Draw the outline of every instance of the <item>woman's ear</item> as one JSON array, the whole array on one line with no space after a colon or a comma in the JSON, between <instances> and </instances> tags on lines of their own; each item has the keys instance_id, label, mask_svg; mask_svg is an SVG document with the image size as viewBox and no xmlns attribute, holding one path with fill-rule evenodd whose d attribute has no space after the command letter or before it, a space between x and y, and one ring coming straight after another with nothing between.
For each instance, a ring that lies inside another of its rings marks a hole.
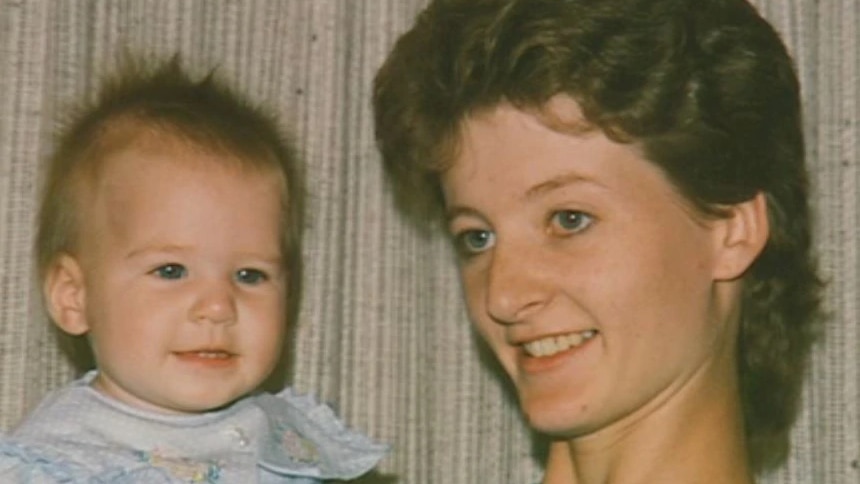
<instances>
[{"instance_id":1,"label":"woman's ear","mask_svg":"<svg viewBox=\"0 0 860 484\"><path fill-rule=\"evenodd\" d=\"M727 215L716 220L715 230L717 249L717 259L714 268L714 279L720 281L734 280L741 277L757 258L764 248L769 238L769 225L767 211L767 202L764 194L760 192L750 200L729 206Z\"/></svg>"},{"instance_id":2,"label":"woman's ear","mask_svg":"<svg viewBox=\"0 0 860 484\"><path fill-rule=\"evenodd\" d=\"M43 289L48 311L55 324L67 333L74 335L81 335L86 333L89 329L86 317L85 306L86 300L85 293L84 276L77 259L67 254L62 254L55 261L47 273Z\"/></svg>"}]
</instances>

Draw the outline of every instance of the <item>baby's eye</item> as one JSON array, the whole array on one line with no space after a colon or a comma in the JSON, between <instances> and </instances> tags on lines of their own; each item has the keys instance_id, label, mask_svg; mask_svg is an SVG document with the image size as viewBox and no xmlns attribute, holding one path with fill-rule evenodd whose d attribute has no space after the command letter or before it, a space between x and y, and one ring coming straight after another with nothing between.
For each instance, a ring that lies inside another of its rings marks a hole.
<instances>
[{"instance_id":1,"label":"baby's eye","mask_svg":"<svg viewBox=\"0 0 860 484\"><path fill-rule=\"evenodd\" d=\"M487 230L468 230L455 235L455 242L458 252L466 256L472 255L483 252L492 247L495 241L495 234Z\"/></svg>"},{"instance_id":2,"label":"baby's eye","mask_svg":"<svg viewBox=\"0 0 860 484\"><path fill-rule=\"evenodd\" d=\"M174 263L169 263L158 267L151 272L162 279L174 280L181 279L187 275L187 269L182 265Z\"/></svg>"},{"instance_id":3,"label":"baby's eye","mask_svg":"<svg viewBox=\"0 0 860 484\"><path fill-rule=\"evenodd\" d=\"M254 285L265 281L269 279L268 275L261 270L249 268L238 269L235 275L237 281L244 284Z\"/></svg>"},{"instance_id":4,"label":"baby's eye","mask_svg":"<svg viewBox=\"0 0 860 484\"><path fill-rule=\"evenodd\" d=\"M573 210L562 210L553 213L551 217L551 223L562 232L568 234L574 234L584 231L592 225L594 221L594 217L584 212Z\"/></svg>"}]
</instances>

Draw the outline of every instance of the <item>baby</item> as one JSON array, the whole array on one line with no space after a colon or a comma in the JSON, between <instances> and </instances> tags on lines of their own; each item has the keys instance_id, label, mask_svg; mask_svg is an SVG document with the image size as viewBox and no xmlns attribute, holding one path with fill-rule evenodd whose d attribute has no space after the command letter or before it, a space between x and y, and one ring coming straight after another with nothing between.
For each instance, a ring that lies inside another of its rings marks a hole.
<instances>
[{"instance_id":1,"label":"baby","mask_svg":"<svg viewBox=\"0 0 860 484\"><path fill-rule=\"evenodd\" d=\"M44 296L52 320L68 335L85 336L96 366L81 379L49 395L10 435L0 439L0 482L309 483L356 477L372 469L388 449L346 429L329 408L286 390L276 395L255 392L278 366L288 323L296 314L300 269L301 195L293 151L281 140L275 123L211 77L193 81L175 59L153 69L129 64L121 76L104 87L96 105L79 116L64 136L48 168L39 221L37 251Z\"/></svg>"}]
</instances>

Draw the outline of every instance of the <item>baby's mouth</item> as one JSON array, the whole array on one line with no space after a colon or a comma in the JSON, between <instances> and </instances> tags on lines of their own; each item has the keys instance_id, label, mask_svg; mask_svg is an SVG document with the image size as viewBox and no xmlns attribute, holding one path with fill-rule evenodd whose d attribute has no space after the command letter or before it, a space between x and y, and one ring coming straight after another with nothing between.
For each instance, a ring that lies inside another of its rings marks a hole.
<instances>
[{"instance_id":1,"label":"baby's mouth","mask_svg":"<svg viewBox=\"0 0 860 484\"><path fill-rule=\"evenodd\" d=\"M233 356L231 353L224 351L217 350L213 351L209 350L205 350L203 351L195 351L191 352L194 356L205 359L225 359L229 358Z\"/></svg>"},{"instance_id":2,"label":"baby's mouth","mask_svg":"<svg viewBox=\"0 0 860 484\"><path fill-rule=\"evenodd\" d=\"M213 349L203 349L201 350L179 351L174 353L177 357L184 359L193 359L217 361L221 361L228 360L238 355L225 350Z\"/></svg>"},{"instance_id":3,"label":"baby's mouth","mask_svg":"<svg viewBox=\"0 0 860 484\"><path fill-rule=\"evenodd\" d=\"M546 357L554 355L582 345L597 336L598 330L590 329L584 331L546 337L523 344L523 348L526 354L531 357Z\"/></svg>"}]
</instances>

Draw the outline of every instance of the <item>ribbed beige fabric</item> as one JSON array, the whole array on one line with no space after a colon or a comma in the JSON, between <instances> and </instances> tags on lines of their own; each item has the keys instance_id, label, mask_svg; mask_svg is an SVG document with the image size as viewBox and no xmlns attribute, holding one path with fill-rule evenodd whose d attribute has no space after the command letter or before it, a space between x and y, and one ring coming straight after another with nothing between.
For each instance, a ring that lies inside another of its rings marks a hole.
<instances>
[{"instance_id":1,"label":"ribbed beige fabric","mask_svg":"<svg viewBox=\"0 0 860 484\"><path fill-rule=\"evenodd\" d=\"M296 342L295 386L331 401L350 424L394 445L394 451L380 467L398 483L530 483L539 475L528 434L501 384L480 361L459 298L457 279L445 241L421 239L398 218L384 183L373 141L369 97L372 76L397 35L408 26L426 0L188 0L110 0L66 1L0 0L0 429L8 429L48 391L73 377L56 348L41 308L31 267L31 243L40 161L52 148L52 131L69 103L92 94L98 78L121 48L169 54L177 50L201 69L213 66L254 98L278 111L297 140L307 166L309 201L304 304ZM817 348L802 415L794 434L795 447L788 466L764 483L860 483L860 296L857 285L860 272L858 117L860 110L860 3L855 0L758 0L763 13L778 27L795 55L804 87L808 149L815 192L816 234L823 270L830 284L826 303L833 316L825 342Z\"/></svg>"}]
</instances>

